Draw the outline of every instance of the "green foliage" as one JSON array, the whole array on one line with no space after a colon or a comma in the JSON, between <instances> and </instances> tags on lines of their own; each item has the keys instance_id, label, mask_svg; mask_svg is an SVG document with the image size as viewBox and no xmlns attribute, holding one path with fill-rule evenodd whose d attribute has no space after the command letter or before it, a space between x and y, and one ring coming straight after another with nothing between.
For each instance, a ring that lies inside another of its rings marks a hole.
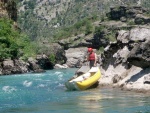
<instances>
[{"instance_id":1,"label":"green foliage","mask_svg":"<svg viewBox=\"0 0 150 113\"><path fill-rule=\"evenodd\" d=\"M82 21L80 21L75 24L74 25L75 29L80 29L84 24L84 22Z\"/></svg>"},{"instance_id":2,"label":"green foliage","mask_svg":"<svg viewBox=\"0 0 150 113\"><path fill-rule=\"evenodd\" d=\"M143 0L141 5L149 11L146 12L148 17L149 15L150 17L150 4L149 0Z\"/></svg>"},{"instance_id":3,"label":"green foliage","mask_svg":"<svg viewBox=\"0 0 150 113\"><path fill-rule=\"evenodd\" d=\"M20 37L16 40L19 47L19 51L20 49L19 54L18 56L22 58L20 59L26 60L30 57L32 56L33 58L36 54L36 48L37 44L36 46L33 42L32 43L28 36L24 34L20 34Z\"/></svg>"},{"instance_id":4,"label":"green foliage","mask_svg":"<svg viewBox=\"0 0 150 113\"><path fill-rule=\"evenodd\" d=\"M28 5L30 9L34 9L35 5L35 2L33 1L28 1Z\"/></svg>"},{"instance_id":5,"label":"green foliage","mask_svg":"<svg viewBox=\"0 0 150 113\"><path fill-rule=\"evenodd\" d=\"M112 42L116 41L115 34L116 32L112 30L108 35L107 38L110 39L108 40Z\"/></svg>"},{"instance_id":6,"label":"green foliage","mask_svg":"<svg viewBox=\"0 0 150 113\"><path fill-rule=\"evenodd\" d=\"M97 50L97 54L100 54L104 52L104 47L102 46Z\"/></svg>"},{"instance_id":7,"label":"green foliage","mask_svg":"<svg viewBox=\"0 0 150 113\"><path fill-rule=\"evenodd\" d=\"M107 31L105 26L101 25L102 26L95 27L95 32L93 32L99 36L101 36L101 34L106 33L105 36L106 34L105 38L109 39L108 40L113 42L116 41L115 36L116 31L115 28L111 27L113 28L109 28L109 32ZM105 30L106 30L106 31L105 32Z\"/></svg>"},{"instance_id":8,"label":"green foliage","mask_svg":"<svg viewBox=\"0 0 150 113\"><path fill-rule=\"evenodd\" d=\"M0 21L0 58L2 59L6 58L10 58L17 57L18 50L18 46L15 40L15 38L19 37L18 36L17 32L14 31L11 26L12 25L12 21L11 21L7 19L1 18Z\"/></svg>"},{"instance_id":9,"label":"green foliage","mask_svg":"<svg viewBox=\"0 0 150 113\"><path fill-rule=\"evenodd\" d=\"M86 25L85 34L87 35L93 32L93 26L91 22L92 21L87 21Z\"/></svg>"},{"instance_id":10,"label":"green foliage","mask_svg":"<svg viewBox=\"0 0 150 113\"><path fill-rule=\"evenodd\" d=\"M96 7L93 8L93 5L97 3L91 4L93 2L90 0L80 0L68 2L69 1L63 1L57 0L54 6L47 4L42 4L42 8L38 6L40 4L35 1L29 0L31 1L25 1L18 3L19 8L20 7L23 6L25 7L25 11L20 11L18 15L18 21L19 25L23 31L27 33L32 40L37 40L40 38L46 37L47 38L53 38L52 36L54 35L55 40L73 35L77 35L77 34L82 32L87 34L92 32L94 30L90 27L85 27L85 24L81 29L82 23L83 25L85 20L84 20L82 19L90 17L91 18L90 21L94 21L98 19L100 13L99 12ZM61 9L56 7L58 5L57 4L61 2L60 7L63 7L64 10L61 11ZM70 28L70 25L72 30L67 31L62 29L63 28L65 27ZM52 18L51 17L54 14L50 14L53 13L51 12L56 13L56 17ZM53 27L56 25L58 24L60 25L56 28ZM49 20L46 18L44 17L49 16L50 18ZM53 8L54 9L56 8L56 12L53 12ZM74 29L75 28L72 29L72 26L76 28ZM74 26L75 23L79 23L77 24ZM60 30L60 29L62 30L58 32L59 29ZM85 7L82 6L85 5Z\"/></svg>"},{"instance_id":11,"label":"green foliage","mask_svg":"<svg viewBox=\"0 0 150 113\"><path fill-rule=\"evenodd\" d=\"M135 22L133 20L129 20L127 21L129 25L135 25Z\"/></svg>"},{"instance_id":12,"label":"green foliage","mask_svg":"<svg viewBox=\"0 0 150 113\"><path fill-rule=\"evenodd\" d=\"M55 34L54 33L54 37L55 41L65 38L70 37L73 31L74 30L70 27L67 27L59 31Z\"/></svg>"},{"instance_id":13,"label":"green foliage","mask_svg":"<svg viewBox=\"0 0 150 113\"><path fill-rule=\"evenodd\" d=\"M21 34L12 27L13 25L13 21L9 20L10 19L1 18L0 21L0 59L13 58L11 59L20 57L29 53L34 53L32 52L31 51L32 48L28 48L30 47L30 41L28 37L26 35L22 34ZM21 55L20 51L24 52Z\"/></svg>"},{"instance_id":14,"label":"green foliage","mask_svg":"<svg viewBox=\"0 0 150 113\"><path fill-rule=\"evenodd\" d=\"M51 48L46 44L44 44L38 41L39 42L35 41L34 42L34 47L36 48L34 48L37 54L43 54L43 53L47 55L48 55L52 53L52 50L48 48Z\"/></svg>"},{"instance_id":15,"label":"green foliage","mask_svg":"<svg viewBox=\"0 0 150 113\"><path fill-rule=\"evenodd\" d=\"M54 54L50 54L49 57L50 62L52 62L54 64L56 61L55 55Z\"/></svg>"},{"instance_id":16,"label":"green foliage","mask_svg":"<svg viewBox=\"0 0 150 113\"><path fill-rule=\"evenodd\" d=\"M106 27L102 25L100 26L96 26L95 28L95 32L93 33L100 35L100 34L105 28Z\"/></svg>"},{"instance_id":17,"label":"green foliage","mask_svg":"<svg viewBox=\"0 0 150 113\"><path fill-rule=\"evenodd\" d=\"M106 0L108 1L102 0L72 0L74 1L57 0L54 4L50 2L44 3L46 4L43 3L41 7L39 7L42 0L38 2L35 1L37 0L15 0L20 2L18 6L20 7L24 6L25 7L25 11L19 12L18 15L18 21L22 30L27 33L32 40L37 40L37 39L45 37L46 38L53 39L53 35L58 38L55 40L65 37L73 35L76 35L82 32L83 33L87 33L87 34L93 30L91 29L90 31L90 27L83 27L82 19L90 17L94 20L98 20L102 16L101 21L105 21L110 18L105 18L104 14L110 10L110 6L115 6L120 6L121 2L118 2L118 0ZM149 9L150 3L150 2L146 0L141 0L141 5ZM136 4L135 0L131 0L125 1L126 0L122 1L126 4L127 3L133 5L131 4ZM71 30L70 29L69 32L61 29L65 27L70 28L70 26L76 27ZM52 27L55 25L57 25L57 24L61 25L56 28ZM51 15L55 14L56 13L56 18ZM44 18L48 16L50 17L50 19ZM107 16L110 17L110 13L108 13ZM148 11L148 15L149 13L150 11ZM54 12L55 9L56 12ZM62 31L57 31L60 30Z\"/></svg>"},{"instance_id":18,"label":"green foliage","mask_svg":"<svg viewBox=\"0 0 150 113\"><path fill-rule=\"evenodd\" d=\"M92 20L88 18L86 18L78 22L71 26L67 27L64 28L59 30L59 31L54 34L54 37L55 41L62 39L67 38L71 36L80 34L81 33L85 33L87 35L93 32L94 29L92 24Z\"/></svg>"},{"instance_id":19,"label":"green foliage","mask_svg":"<svg viewBox=\"0 0 150 113\"><path fill-rule=\"evenodd\" d=\"M30 0L32 1L28 0L30 1L25 1L24 0L23 5L27 5L25 7L30 9L34 9L36 4L35 3L37 2Z\"/></svg>"}]
</instances>

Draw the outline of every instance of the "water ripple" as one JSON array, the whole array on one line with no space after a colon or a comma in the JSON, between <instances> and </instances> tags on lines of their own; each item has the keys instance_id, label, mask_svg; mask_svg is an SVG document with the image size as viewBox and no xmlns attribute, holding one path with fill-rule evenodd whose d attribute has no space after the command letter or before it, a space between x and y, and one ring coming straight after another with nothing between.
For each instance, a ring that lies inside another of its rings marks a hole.
<instances>
[{"instance_id":1,"label":"water ripple","mask_svg":"<svg viewBox=\"0 0 150 113\"><path fill-rule=\"evenodd\" d=\"M9 86L5 86L1 89L5 92L8 93L10 93L17 90L15 87Z\"/></svg>"},{"instance_id":2,"label":"water ripple","mask_svg":"<svg viewBox=\"0 0 150 113\"><path fill-rule=\"evenodd\" d=\"M28 87L32 86L32 81L28 81L26 79L23 83L23 86Z\"/></svg>"},{"instance_id":3,"label":"water ripple","mask_svg":"<svg viewBox=\"0 0 150 113\"><path fill-rule=\"evenodd\" d=\"M38 87L43 87L47 86L43 84L40 84L36 87L40 88Z\"/></svg>"},{"instance_id":4,"label":"water ripple","mask_svg":"<svg viewBox=\"0 0 150 113\"><path fill-rule=\"evenodd\" d=\"M62 72L58 72L58 71L53 74L58 75L62 74Z\"/></svg>"}]
</instances>

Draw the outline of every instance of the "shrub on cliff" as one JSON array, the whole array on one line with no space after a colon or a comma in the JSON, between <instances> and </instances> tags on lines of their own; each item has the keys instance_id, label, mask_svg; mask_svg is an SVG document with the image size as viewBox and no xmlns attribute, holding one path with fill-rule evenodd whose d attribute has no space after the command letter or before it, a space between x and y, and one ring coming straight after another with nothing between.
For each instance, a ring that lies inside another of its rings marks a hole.
<instances>
[{"instance_id":1,"label":"shrub on cliff","mask_svg":"<svg viewBox=\"0 0 150 113\"><path fill-rule=\"evenodd\" d=\"M2 60L8 58L12 58L12 59L20 57L25 55L29 53L31 54L34 52L32 51L31 53L31 49L33 48L28 48L32 46L31 45L30 41L26 35L19 33L19 31L15 30L13 27L13 21L10 20L5 18L1 18L0 21L0 60Z\"/></svg>"},{"instance_id":2,"label":"shrub on cliff","mask_svg":"<svg viewBox=\"0 0 150 113\"><path fill-rule=\"evenodd\" d=\"M84 19L78 22L73 25L68 27L64 27L64 28L59 30L59 31L54 34L54 36L53 36L56 41L59 40L67 38L71 36L76 35L83 33L85 33L87 35L93 32L94 30L92 23L93 22L96 20L94 19L93 20L88 18L84 18ZM95 17L94 17L93 18L97 18Z\"/></svg>"}]
</instances>

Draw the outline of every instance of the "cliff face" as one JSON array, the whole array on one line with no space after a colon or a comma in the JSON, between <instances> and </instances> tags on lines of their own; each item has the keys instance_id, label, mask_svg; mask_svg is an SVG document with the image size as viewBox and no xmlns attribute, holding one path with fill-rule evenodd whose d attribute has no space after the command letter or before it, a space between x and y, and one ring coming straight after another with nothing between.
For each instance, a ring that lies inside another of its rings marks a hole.
<instances>
[{"instance_id":1,"label":"cliff face","mask_svg":"<svg viewBox=\"0 0 150 113\"><path fill-rule=\"evenodd\" d=\"M13 21L17 21L17 9L16 4L14 0L0 0L0 18L4 17L12 19Z\"/></svg>"},{"instance_id":2,"label":"cliff face","mask_svg":"<svg viewBox=\"0 0 150 113\"><path fill-rule=\"evenodd\" d=\"M121 7L117 7L111 8L110 12L107 15L109 19L110 20L105 20L100 22L98 26L100 28L93 37L91 35L91 41L85 40L79 43L77 47L72 49L70 46L74 44L68 43L68 44L70 48L66 51L67 63L65 63L69 66L74 67L80 66L80 64L83 65L83 60L85 56L87 48L86 48L80 48L82 43L82 47L85 47L84 45L87 44L86 46L87 47L89 43L90 44L94 48L96 44L94 43L90 43L91 42L94 40L99 43L101 43L97 45L100 49L100 45L101 46L105 47L103 53L99 55L100 65L102 76L99 82L101 86L106 85L110 85L116 87L120 87L123 89L139 91L150 91L150 22L148 21L150 18L146 13L147 11L141 7L137 7L119 6ZM106 40L110 37L110 36L116 38L115 41L106 43L101 39ZM80 37L75 37L77 38L74 38L73 42L80 39ZM140 21L137 22L139 16L137 15L141 15ZM87 39L86 36L81 36L86 39ZM64 39L63 42L67 42ZM62 41L60 41L63 46Z\"/></svg>"},{"instance_id":3,"label":"cliff face","mask_svg":"<svg viewBox=\"0 0 150 113\"><path fill-rule=\"evenodd\" d=\"M35 40L43 37L47 38L51 38L54 33L57 32L57 29L61 29L60 28L72 25L81 20L88 17L93 17L93 18L97 17L100 18L109 10L110 6L118 6L126 4L135 5L139 4L140 5L144 4L148 4L148 1L146 0L20 0L18 7L19 10L18 22L20 25L21 29L22 29L29 34L29 36Z\"/></svg>"},{"instance_id":4,"label":"cliff face","mask_svg":"<svg viewBox=\"0 0 150 113\"><path fill-rule=\"evenodd\" d=\"M127 23L132 21L132 25L130 22L127 27L126 25L126 29L123 29L125 26L121 28L117 29L119 28L116 26L117 31L116 36L116 41L112 43L111 43L105 48L101 58L101 65L102 77L100 80L100 84L110 84L114 86L118 86L122 88L123 89L141 91L149 91L150 89L150 84L149 86L150 80L150 29L150 21L146 21L150 19L150 18L147 14L147 19L145 19L145 15L143 14L147 11L145 10L144 10L140 7L122 7L122 6L114 10L114 7L109 14L109 18L113 20L125 22ZM141 15L140 21L137 22L138 19L138 15ZM121 19L124 18L124 21ZM126 10L122 10L122 8L124 9Z\"/></svg>"}]
</instances>

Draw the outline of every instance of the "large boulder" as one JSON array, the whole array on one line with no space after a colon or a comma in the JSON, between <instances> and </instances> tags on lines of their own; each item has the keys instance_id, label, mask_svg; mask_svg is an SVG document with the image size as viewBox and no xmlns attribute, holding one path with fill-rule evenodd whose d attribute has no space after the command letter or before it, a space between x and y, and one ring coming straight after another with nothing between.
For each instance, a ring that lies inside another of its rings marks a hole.
<instances>
[{"instance_id":1,"label":"large boulder","mask_svg":"<svg viewBox=\"0 0 150 113\"><path fill-rule=\"evenodd\" d=\"M117 42L111 43L104 49L104 53L101 56L101 68L102 76L100 80L99 81L100 84L105 85L110 85L122 87L124 89L140 91L142 90L146 91L150 90L149 80L150 62L150 29L148 28L144 28L136 27L138 28L134 28L128 31L122 30L117 33L119 35L116 35Z\"/></svg>"},{"instance_id":2,"label":"large boulder","mask_svg":"<svg viewBox=\"0 0 150 113\"><path fill-rule=\"evenodd\" d=\"M36 73L44 72L44 71L40 66L39 64L38 66L38 61L35 59L31 57L28 59L28 61L30 65L29 67L30 71L32 71Z\"/></svg>"},{"instance_id":3,"label":"large boulder","mask_svg":"<svg viewBox=\"0 0 150 113\"><path fill-rule=\"evenodd\" d=\"M50 43L47 41L42 41L44 42L39 42L39 47L38 51L39 55L44 55L42 54L46 55L48 60L47 61L49 60L51 63L51 64L49 63L47 64L51 67L49 68L53 67L55 63L56 65L57 63L60 64L64 64L66 62L66 58L64 48L57 43ZM44 59L46 58L41 58ZM50 65L52 64L52 66Z\"/></svg>"},{"instance_id":4,"label":"large boulder","mask_svg":"<svg viewBox=\"0 0 150 113\"><path fill-rule=\"evenodd\" d=\"M37 64L43 69L52 69L53 67L53 65L50 61L47 55L43 54L38 55L36 56Z\"/></svg>"},{"instance_id":5,"label":"large boulder","mask_svg":"<svg viewBox=\"0 0 150 113\"><path fill-rule=\"evenodd\" d=\"M14 62L15 68L14 72L17 73L25 73L29 72L28 66L30 65L28 63L23 61L24 60L16 60L15 58Z\"/></svg>"},{"instance_id":6,"label":"large boulder","mask_svg":"<svg viewBox=\"0 0 150 113\"><path fill-rule=\"evenodd\" d=\"M118 33L117 40L118 41L119 41L124 44L129 43L129 31L122 30L118 31L117 35Z\"/></svg>"},{"instance_id":7,"label":"large boulder","mask_svg":"<svg viewBox=\"0 0 150 113\"><path fill-rule=\"evenodd\" d=\"M139 92L143 92L150 91L150 73L149 75L150 71L150 68L143 69L135 66L132 66L128 72L126 77L122 80L118 82L118 85L122 87L122 89L127 90L133 90Z\"/></svg>"},{"instance_id":8,"label":"large boulder","mask_svg":"<svg viewBox=\"0 0 150 113\"><path fill-rule=\"evenodd\" d=\"M146 10L139 6L134 6L128 7L130 6L121 5L123 6L116 7L112 7L110 8L110 12L108 13L107 14L108 17L113 20L119 20L123 18L127 18L132 19L130 18L135 18L137 14L142 14L146 12Z\"/></svg>"},{"instance_id":9,"label":"large boulder","mask_svg":"<svg viewBox=\"0 0 150 113\"><path fill-rule=\"evenodd\" d=\"M83 47L84 48L71 48L65 51L66 53L67 60L66 64L70 67L81 67L84 60L87 52L87 48Z\"/></svg>"},{"instance_id":10,"label":"large boulder","mask_svg":"<svg viewBox=\"0 0 150 113\"><path fill-rule=\"evenodd\" d=\"M5 75L12 74L12 70L13 71L15 66L14 65L14 61L10 59L6 59L2 62L3 68L3 74Z\"/></svg>"},{"instance_id":11,"label":"large boulder","mask_svg":"<svg viewBox=\"0 0 150 113\"><path fill-rule=\"evenodd\" d=\"M137 14L139 15L136 15L135 19L135 23L138 24L146 24L150 23L150 17L145 16L141 14Z\"/></svg>"},{"instance_id":12,"label":"large boulder","mask_svg":"<svg viewBox=\"0 0 150 113\"><path fill-rule=\"evenodd\" d=\"M69 67L65 64L61 65L59 64L55 64L54 68L57 69L65 69Z\"/></svg>"},{"instance_id":13,"label":"large boulder","mask_svg":"<svg viewBox=\"0 0 150 113\"><path fill-rule=\"evenodd\" d=\"M52 48L52 45L50 49L52 50L52 53L54 53L56 61L54 62L60 64L64 64L66 62L67 58L66 59L64 48L57 43L54 43Z\"/></svg>"},{"instance_id":14,"label":"large boulder","mask_svg":"<svg viewBox=\"0 0 150 113\"><path fill-rule=\"evenodd\" d=\"M2 61L2 65L0 67L0 75L5 75L14 74L27 73L29 71L28 68L29 64L21 60L13 59L15 60L8 59L4 59L6 60Z\"/></svg>"},{"instance_id":15,"label":"large boulder","mask_svg":"<svg viewBox=\"0 0 150 113\"><path fill-rule=\"evenodd\" d=\"M134 28L136 29L132 29L130 32L130 36L129 37L130 41L132 41L136 43L132 45L133 47L133 48L128 56L128 62L129 62L134 65L140 67L144 68L149 67L150 67L150 29L144 28Z\"/></svg>"},{"instance_id":16,"label":"large boulder","mask_svg":"<svg viewBox=\"0 0 150 113\"><path fill-rule=\"evenodd\" d=\"M130 34L129 39L134 42L144 42L150 40L150 28L148 27L143 28L145 27L139 27L141 26L134 28L130 30Z\"/></svg>"}]
</instances>

